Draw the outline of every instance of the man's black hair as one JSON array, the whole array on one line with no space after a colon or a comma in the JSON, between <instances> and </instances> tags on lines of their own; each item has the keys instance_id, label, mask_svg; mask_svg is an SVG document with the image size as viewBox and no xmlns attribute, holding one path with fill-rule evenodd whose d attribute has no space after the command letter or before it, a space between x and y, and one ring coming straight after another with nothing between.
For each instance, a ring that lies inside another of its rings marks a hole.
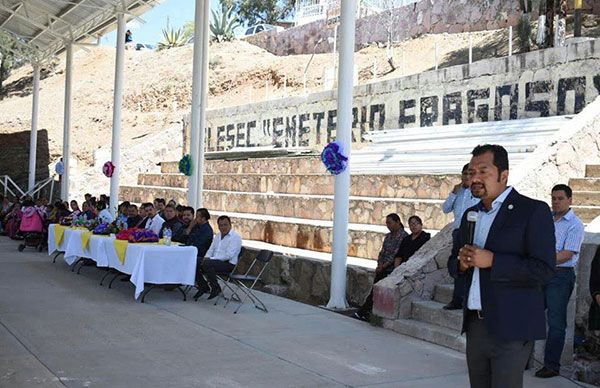
<instances>
[{"instance_id":1,"label":"man's black hair","mask_svg":"<svg viewBox=\"0 0 600 388\"><path fill-rule=\"evenodd\" d=\"M499 175L504 171L509 170L509 165L508 154L505 148L499 145L486 144L484 145L479 145L474 148L472 152L472 156L479 156L484 154L488 152L492 152L494 158L493 163L497 167Z\"/></svg>"},{"instance_id":2,"label":"man's black hair","mask_svg":"<svg viewBox=\"0 0 600 388\"><path fill-rule=\"evenodd\" d=\"M564 184L558 184L554 186L551 191L552 193L558 191L564 191L567 197L568 198L572 198L572 190L568 185Z\"/></svg>"},{"instance_id":3,"label":"man's black hair","mask_svg":"<svg viewBox=\"0 0 600 388\"><path fill-rule=\"evenodd\" d=\"M231 225L231 220L229 216L226 215L222 215L218 217L217 222L218 223L223 220L227 220Z\"/></svg>"},{"instance_id":4,"label":"man's black hair","mask_svg":"<svg viewBox=\"0 0 600 388\"><path fill-rule=\"evenodd\" d=\"M467 171L469 167L469 163L468 163L464 165L462 169L462 173L466 172Z\"/></svg>"}]
</instances>

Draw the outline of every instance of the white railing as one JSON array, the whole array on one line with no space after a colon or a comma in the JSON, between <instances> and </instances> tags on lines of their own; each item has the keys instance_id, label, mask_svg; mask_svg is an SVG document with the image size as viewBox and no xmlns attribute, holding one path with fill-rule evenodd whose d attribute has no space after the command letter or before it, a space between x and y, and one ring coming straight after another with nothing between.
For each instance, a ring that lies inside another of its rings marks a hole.
<instances>
[{"instance_id":1,"label":"white railing","mask_svg":"<svg viewBox=\"0 0 600 388\"><path fill-rule=\"evenodd\" d=\"M6 196L9 192L12 196L20 198L25 194L23 190L7 175L2 175L4 176L0 176L0 183L3 187L4 196L7 197Z\"/></svg>"},{"instance_id":2,"label":"white railing","mask_svg":"<svg viewBox=\"0 0 600 388\"><path fill-rule=\"evenodd\" d=\"M54 175L49 177L42 181L36 183L32 189L24 193L24 196L29 196L33 198L40 195L39 194L42 189L48 185L50 185L49 200L50 204L52 202L54 191L54 187L55 179L56 175Z\"/></svg>"}]
</instances>

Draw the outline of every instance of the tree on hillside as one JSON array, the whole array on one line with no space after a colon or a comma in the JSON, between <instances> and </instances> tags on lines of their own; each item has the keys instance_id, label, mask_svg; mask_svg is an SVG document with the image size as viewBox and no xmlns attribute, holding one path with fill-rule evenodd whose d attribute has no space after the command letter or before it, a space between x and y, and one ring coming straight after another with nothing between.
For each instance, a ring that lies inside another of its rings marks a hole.
<instances>
[{"instance_id":1,"label":"tree on hillside","mask_svg":"<svg viewBox=\"0 0 600 388\"><path fill-rule=\"evenodd\" d=\"M3 83L10 75L11 71L27 62L25 59L30 56L32 50L26 50L22 44L20 45L16 38L6 32L0 31L0 98L4 94Z\"/></svg>"},{"instance_id":2,"label":"tree on hillside","mask_svg":"<svg viewBox=\"0 0 600 388\"><path fill-rule=\"evenodd\" d=\"M287 17L292 14L295 8L297 0L221 0L221 3L227 8L233 7L234 12L238 15L239 22L243 24L252 25L261 23L274 24L278 21L283 20Z\"/></svg>"}]
</instances>

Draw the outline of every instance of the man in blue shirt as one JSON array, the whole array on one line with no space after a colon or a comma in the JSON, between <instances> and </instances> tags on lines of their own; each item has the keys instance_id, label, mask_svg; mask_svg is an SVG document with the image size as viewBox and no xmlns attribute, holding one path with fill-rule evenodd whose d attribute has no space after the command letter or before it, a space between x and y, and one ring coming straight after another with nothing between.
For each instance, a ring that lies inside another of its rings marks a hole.
<instances>
[{"instance_id":1,"label":"man in blue shirt","mask_svg":"<svg viewBox=\"0 0 600 388\"><path fill-rule=\"evenodd\" d=\"M468 163L463 166L461 177L461 183L456 185L446 200L443 205L443 212L446 214L453 212L454 216L452 239L457 237L462 217L465 210L477 204L480 200L472 195L470 188L471 181L468 170L469 165ZM464 295L464 276L452 273L454 271L449 271L450 275L454 277L453 299L443 308L447 310L455 310L462 309L462 302Z\"/></svg>"},{"instance_id":2,"label":"man in blue shirt","mask_svg":"<svg viewBox=\"0 0 600 388\"><path fill-rule=\"evenodd\" d=\"M570 207L572 203L572 190L568 185L560 184L553 187L551 193L556 243L556 273L544 290L547 311L548 333L545 348L544 367L537 371L535 375L540 378L549 378L559 375L561 355L564 347L566 325L567 327L567 308L575 283L576 278L574 269L577 264L580 250L584 237L584 228L583 224Z\"/></svg>"},{"instance_id":3,"label":"man in blue shirt","mask_svg":"<svg viewBox=\"0 0 600 388\"><path fill-rule=\"evenodd\" d=\"M554 276L556 261L554 228L551 211L546 203L523 196L507 184L509 173L508 152L500 145L481 145L473 150L469 168L472 194L482 200L479 204L465 211L457 237L454 241L448 270L463 273L466 278L463 324L467 339L466 352L470 384L474 388L486 388L497 387L518 388L523 386L523 373L535 340L542 339L546 336L545 310L543 288ZM477 220L472 237L467 217L471 211Z\"/></svg>"}]
</instances>

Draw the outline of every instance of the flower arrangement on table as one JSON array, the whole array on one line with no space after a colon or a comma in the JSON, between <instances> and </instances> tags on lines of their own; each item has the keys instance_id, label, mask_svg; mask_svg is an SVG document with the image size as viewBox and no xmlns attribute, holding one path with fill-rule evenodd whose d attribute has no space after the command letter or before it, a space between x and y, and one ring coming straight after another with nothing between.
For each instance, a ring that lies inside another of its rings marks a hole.
<instances>
[{"instance_id":1,"label":"flower arrangement on table","mask_svg":"<svg viewBox=\"0 0 600 388\"><path fill-rule=\"evenodd\" d=\"M129 234L128 239L129 243L150 243L159 242L159 236L155 232L150 229L138 229L133 231Z\"/></svg>"},{"instance_id":2,"label":"flower arrangement on table","mask_svg":"<svg viewBox=\"0 0 600 388\"><path fill-rule=\"evenodd\" d=\"M95 234L102 235L118 234L123 228L117 221L113 221L113 222L109 224L105 223L101 223L96 226L93 230L94 235Z\"/></svg>"},{"instance_id":3,"label":"flower arrangement on table","mask_svg":"<svg viewBox=\"0 0 600 388\"><path fill-rule=\"evenodd\" d=\"M66 216L61 218L60 217L59 223L60 225L65 226L71 226L73 221L73 218L70 216Z\"/></svg>"},{"instance_id":4,"label":"flower arrangement on table","mask_svg":"<svg viewBox=\"0 0 600 388\"><path fill-rule=\"evenodd\" d=\"M116 233L116 238L117 240L121 240L128 241L131 234L139 230L142 230L139 228L137 228L133 227L135 228L130 228L122 230L117 234Z\"/></svg>"}]
</instances>

